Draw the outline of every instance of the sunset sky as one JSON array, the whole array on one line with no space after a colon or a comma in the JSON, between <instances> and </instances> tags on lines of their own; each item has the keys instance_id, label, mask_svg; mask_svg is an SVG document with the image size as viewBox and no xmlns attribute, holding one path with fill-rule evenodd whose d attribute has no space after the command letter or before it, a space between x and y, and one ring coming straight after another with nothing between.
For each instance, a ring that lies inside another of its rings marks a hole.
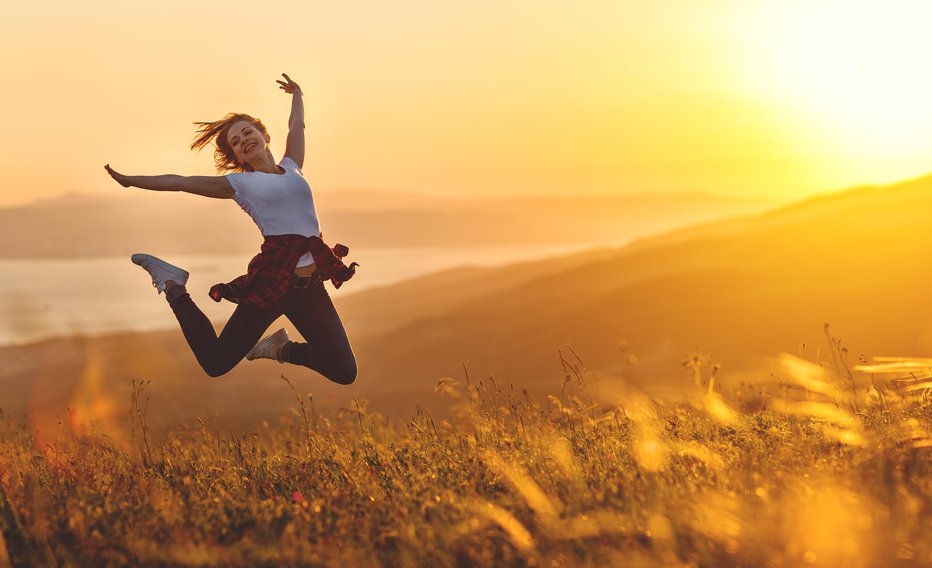
<instances>
[{"instance_id":1,"label":"sunset sky","mask_svg":"<svg viewBox=\"0 0 932 568\"><path fill-rule=\"evenodd\" d=\"M195 120L213 120L232 110L257 115L270 126L273 153L280 158L290 101L274 82L285 71L306 91L308 155L305 171L316 191L371 189L454 195L616 194L630 192L704 191L788 200L858 184L890 182L932 173L932 82L930 68L932 4L920 1L850 2L822 0L596 1L563 2L512 0L472 3L429 0L270 3L161 1L144 3L92 0L85 2L25 2L3 7L0 36L4 136L0 137L0 207L71 193L122 191L101 168L107 162L125 173L212 175L211 154L188 151Z\"/></svg>"}]
</instances>

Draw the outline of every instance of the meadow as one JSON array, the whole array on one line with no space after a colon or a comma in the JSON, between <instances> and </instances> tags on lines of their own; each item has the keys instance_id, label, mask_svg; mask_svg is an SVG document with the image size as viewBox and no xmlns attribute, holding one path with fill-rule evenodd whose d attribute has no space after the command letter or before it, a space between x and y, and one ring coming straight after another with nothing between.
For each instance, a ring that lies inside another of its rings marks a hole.
<instances>
[{"instance_id":1,"label":"meadow","mask_svg":"<svg viewBox=\"0 0 932 568\"><path fill-rule=\"evenodd\" d=\"M450 412L442 418L423 409L405 420L380 415L361 399L339 409L324 409L311 393L293 392L290 411L247 434L233 434L219 421L198 420L157 434L146 425L158 408L147 403L146 382L135 382L124 437L70 428L65 419L55 434L40 439L29 426L6 416L0 429L0 566L363 566L842 566L932 566L932 360L894 358L849 363L847 350L833 339L831 354L819 362L782 354L766 384L721 386L717 367L698 354L683 361L685 397L675 403L648 397L618 378L590 373L572 351L562 356L565 379L549 396L537 396L489 377L440 378L432 395L448 399Z\"/></svg>"}]
</instances>

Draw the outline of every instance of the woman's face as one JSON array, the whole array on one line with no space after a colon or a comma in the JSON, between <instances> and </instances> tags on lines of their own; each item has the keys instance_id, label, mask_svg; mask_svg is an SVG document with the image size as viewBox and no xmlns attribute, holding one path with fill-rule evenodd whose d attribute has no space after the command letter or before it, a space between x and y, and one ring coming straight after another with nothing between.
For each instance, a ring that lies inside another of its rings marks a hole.
<instances>
[{"instance_id":1,"label":"woman's face","mask_svg":"<svg viewBox=\"0 0 932 568\"><path fill-rule=\"evenodd\" d=\"M227 141L231 148L235 156L238 163L243 164L250 163L265 152L266 146L270 140L270 137L257 128L254 124L248 121L240 121L232 124L227 133Z\"/></svg>"}]
</instances>

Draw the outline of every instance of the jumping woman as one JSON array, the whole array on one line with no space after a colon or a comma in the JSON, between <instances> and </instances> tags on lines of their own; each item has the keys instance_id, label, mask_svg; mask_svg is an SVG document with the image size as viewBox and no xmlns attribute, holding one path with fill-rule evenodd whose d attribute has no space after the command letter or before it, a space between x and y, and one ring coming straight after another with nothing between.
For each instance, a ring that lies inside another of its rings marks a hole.
<instances>
[{"instance_id":1,"label":"jumping woman","mask_svg":"<svg viewBox=\"0 0 932 568\"><path fill-rule=\"evenodd\" d=\"M264 238L260 253L249 263L247 273L228 283L212 286L209 296L217 302L224 298L238 305L218 337L205 314L196 306L185 288L189 272L149 254L132 254L132 262L147 270L158 293L164 293L199 364L211 378L225 374L243 359L272 359L310 368L339 384L351 384L357 375L356 360L341 321L323 284L328 279L337 287L354 275L356 262L347 267L341 259L349 250L340 244L331 249L322 240L312 192L302 172L305 151L303 98L301 88L286 75L276 83L293 98L284 157L277 164L269 147L270 137L261 121L245 114L229 114L220 121L195 123L200 127L190 148L198 150L214 142L217 172L233 172L217 176L125 176L106 165L105 169L121 186L160 191L181 191L218 199L232 199L256 222ZM293 342L283 328L259 341L263 333L281 314L287 316L307 343Z\"/></svg>"}]
</instances>

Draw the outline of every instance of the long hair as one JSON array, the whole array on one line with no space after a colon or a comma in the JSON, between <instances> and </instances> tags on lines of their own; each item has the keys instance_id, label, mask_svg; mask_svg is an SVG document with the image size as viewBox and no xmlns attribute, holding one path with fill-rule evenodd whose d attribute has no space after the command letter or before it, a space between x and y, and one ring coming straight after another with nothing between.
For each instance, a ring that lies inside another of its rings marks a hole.
<instances>
[{"instance_id":1,"label":"long hair","mask_svg":"<svg viewBox=\"0 0 932 568\"><path fill-rule=\"evenodd\" d=\"M215 144L214 159L218 172L240 172L253 171L249 164L241 164L237 161L234 153L227 139L227 133L232 124L241 121L246 121L252 124L265 135L268 131L261 121L249 115L240 113L229 113L223 119L212 122L194 122L199 128L190 149L199 151L212 142Z\"/></svg>"}]
</instances>

